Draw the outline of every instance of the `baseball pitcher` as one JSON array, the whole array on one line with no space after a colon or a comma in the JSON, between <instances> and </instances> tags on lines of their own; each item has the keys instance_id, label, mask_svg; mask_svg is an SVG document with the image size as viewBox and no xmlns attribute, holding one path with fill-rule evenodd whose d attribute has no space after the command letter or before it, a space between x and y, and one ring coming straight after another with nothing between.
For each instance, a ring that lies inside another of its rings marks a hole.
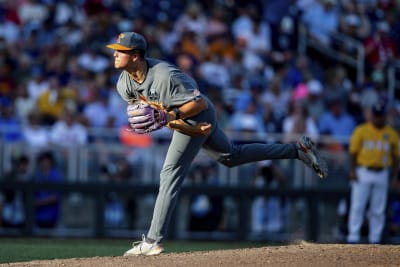
<instances>
[{"instance_id":1,"label":"baseball pitcher","mask_svg":"<svg viewBox=\"0 0 400 267\"><path fill-rule=\"evenodd\" d=\"M133 131L140 134L150 133L166 126L174 130L160 175L159 191L157 196L150 228L147 234L142 236L142 240L133 244L133 248L125 252L124 256L139 255L159 255L163 250L162 242L183 181L189 170L191 163L202 147L214 160L228 167L232 167L251 162L272 159L283 159L296 158L301 160L322 178L327 177L327 169L325 161L317 155L312 142L308 137L304 137L296 143L286 144L255 144L233 145L218 125L215 110L209 99L201 93L195 81L172 64L157 59L146 57L147 43L143 36L134 32L124 32L119 34L115 43L106 46L113 49L114 67L121 71L116 87L119 94L127 103L127 114L129 123Z\"/></svg>"}]
</instances>

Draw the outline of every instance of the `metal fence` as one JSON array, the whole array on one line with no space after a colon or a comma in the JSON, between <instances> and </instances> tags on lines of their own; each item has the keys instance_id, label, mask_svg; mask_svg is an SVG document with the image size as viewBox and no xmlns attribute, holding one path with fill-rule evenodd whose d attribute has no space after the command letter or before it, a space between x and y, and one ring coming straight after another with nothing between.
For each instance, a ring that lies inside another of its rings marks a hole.
<instances>
[{"instance_id":1,"label":"metal fence","mask_svg":"<svg viewBox=\"0 0 400 267\"><path fill-rule=\"evenodd\" d=\"M343 241L337 230L340 222L334 212L338 203L349 195L349 189L319 188L297 189L289 188L275 189L247 187L224 187L203 185L201 186L184 186L181 192L178 207L173 217L167 238L178 239L205 239L228 240L259 240L275 242L289 242L297 239L301 239L318 242L334 242ZM146 197L155 196L158 189L156 185L112 184L86 183L20 183L0 182L2 190L10 189L23 191L26 195L26 224L21 229L0 228L0 234L4 236L41 236L76 237L114 237L137 238L147 229L144 225L131 228L107 228L104 215L106 194L110 192L115 192L121 196L127 195L134 196L141 201L145 208L150 208L153 204L145 202ZM191 231L183 226L185 218L184 204L192 195L204 194L210 196L221 196L232 199L236 206L236 211L237 220L232 228L224 230L204 231ZM251 203L258 196L285 198L293 207L286 226L280 232L262 232L254 233L251 229ZM34 203L34 192L43 190L58 192L65 196L64 209L63 220L57 228L44 230L36 227L34 223L34 205L28 205ZM391 243L399 242L398 237L387 236L385 240ZM74 204L70 197L76 194L80 195L81 200ZM400 192L392 192L390 196L391 200L400 198ZM148 210L142 214L149 223L151 216ZM296 211L296 203L303 203L302 207Z\"/></svg>"},{"instance_id":2,"label":"metal fence","mask_svg":"<svg viewBox=\"0 0 400 267\"><path fill-rule=\"evenodd\" d=\"M330 175L328 179L321 180L298 160L287 160L273 161L274 165L279 167L287 178L286 186L257 186L254 182L259 164L253 163L229 169L221 165L215 165L215 175L218 179L218 184L196 184L191 178L187 178L180 195L177 208L172 220L168 237L179 239L263 240L274 242L287 242L297 239L303 239L321 242L336 242L344 239L340 229L343 225L342 217L337 210L342 201L348 199L349 190L347 178L348 156L344 149L338 149L338 141L325 137L321 137L320 150L329 163ZM151 220L153 206L158 188L158 176L167 146L165 139L156 139L150 147L144 148L126 146L119 143L94 143L83 146L54 146L46 147L56 155L57 163L65 178L61 183L41 183L9 181L0 178L0 193L7 190L23 192L24 196L25 223L21 228L0 227L0 235L9 236L25 235L30 236L95 237L113 237L136 238L146 231ZM55 228L44 229L35 225L35 194L39 191L60 192L60 219ZM210 230L192 229L190 220L194 205L194 198L200 196L211 199L217 197L220 201L219 225ZM0 172L2 177L12 165L12 159L18 154L27 153L33 160L39 151L20 143L0 144L1 165ZM113 182L102 178L104 165L115 164L120 158L127 159L134 172L135 179L123 182ZM256 205L261 198L263 205L267 205L270 212L268 216L279 217L281 227L268 229L257 229L253 226L257 216ZM194 160L194 165L207 166L211 161L202 151ZM115 196L125 205L121 214L109 208ZM396 200L400 197L398 193L393 192L391 198ZM112 224L114 218L119 218L122 223ZM282 136L271 136L269 138L276 141ZM275 207L276 202L281 206ZM120 216L125 216L123 221Z\"/></svg>"}]
</instances>

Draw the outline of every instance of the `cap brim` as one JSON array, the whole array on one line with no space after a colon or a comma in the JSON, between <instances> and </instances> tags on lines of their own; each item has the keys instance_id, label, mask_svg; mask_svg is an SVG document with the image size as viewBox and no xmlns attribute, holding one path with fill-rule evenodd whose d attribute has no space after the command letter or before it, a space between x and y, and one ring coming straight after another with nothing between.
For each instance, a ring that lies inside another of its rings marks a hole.
<instances>
[{"instance_id":1,"label":"cap brim","mask_svg":"<svg viewBox=\"0 0 400 267\"><path fill-rule=\"evenodd\" d=\"M119 44L108 44L110 45L106 45L106 47L116 50L128 51L133 49L131 48L130 48L123 46Z\"/></svg>"}]
</instances>

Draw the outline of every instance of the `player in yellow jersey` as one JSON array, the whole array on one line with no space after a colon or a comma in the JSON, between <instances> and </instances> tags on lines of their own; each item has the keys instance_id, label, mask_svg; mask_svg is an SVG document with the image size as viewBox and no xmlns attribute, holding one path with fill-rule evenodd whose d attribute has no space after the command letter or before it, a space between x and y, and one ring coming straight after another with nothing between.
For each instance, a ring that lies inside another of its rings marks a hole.
<instances>
[{"instance_id":1,"label":"player in yellow jersey","mask_svg":"<svg viewBox=\"0 0 400 267\"><path fill-rule=\"evenodd\" d=\"M369 224L368 242L377 244L381 242L381 237L385 222L385 214L390 178L396 178L399 165L398 157L399 155L399 136L395 129L389 126L386 122L386 114L385 107L381 102L372 108L370 120L356 127L352 134L349 147L350 159L351 198L348 225L349 232L347 238L348 243L360 243L360 230L365 214L366 207L369 200L369 210L368 214Z\"/></svg>"}]
</instances>

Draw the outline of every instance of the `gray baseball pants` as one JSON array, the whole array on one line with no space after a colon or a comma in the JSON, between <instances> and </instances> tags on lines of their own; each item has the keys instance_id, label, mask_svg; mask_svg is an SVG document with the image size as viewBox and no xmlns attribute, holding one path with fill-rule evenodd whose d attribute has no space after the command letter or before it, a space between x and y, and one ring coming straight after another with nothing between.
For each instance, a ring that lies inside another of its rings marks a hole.
<instances>
[{"instance_id":1,"label":"gray baseball pants","mask_svg":"<svg viewBox=\"0 0 400 267\"><path fill-rule=\"evenodd\" d=\"M264 160L273 159L282 159L297 158L297 150L295 144L270 144L256 143L237 145L232 144L223 131L218 126L212 105L209 101L209 108L194 118L191 118L195 121L207 121L213 124L213 131L209 136L201 137L191 137L174 131L160 175L160 180L159 191L156 200L151 225L147 235L148 239L153 241L160 242L166 233L167 228L176 203L181 186L185 177L188 173L192 162L200 150L202 148L215 160L228 167L232 167L247 163Z\"/></svg>"}]
</instances>

